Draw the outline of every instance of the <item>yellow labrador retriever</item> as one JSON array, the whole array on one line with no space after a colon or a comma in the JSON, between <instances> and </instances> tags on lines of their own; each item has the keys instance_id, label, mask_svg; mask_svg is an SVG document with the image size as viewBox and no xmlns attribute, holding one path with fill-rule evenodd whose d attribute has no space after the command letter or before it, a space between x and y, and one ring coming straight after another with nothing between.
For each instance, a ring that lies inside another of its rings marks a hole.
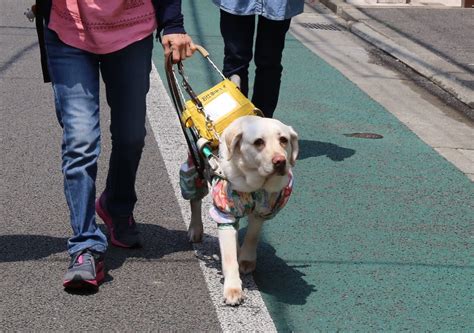
<instances>
[{"instance_id":1,"label":"yellow labrador retriever","mask_svg":"<svg viewBox=\"0 0 474 333\"><path fill-rule=\"evenodd\" d=\"M227 305L239 305L243 299L242 284L239 273L247 274L255 270L257 256L256 251L262 225L265 220L270 219L285 205L291 193L292 185L292 174L291 169L295 164L298 153L298 135L292 128L275 119L263 118L256 116L246 116L237 119L228 126L221 135L219 149L219 164L225 178L214 178L211 190L213 205L209 213L219 226L218 233L224 279L224 300ZM191 196L191 221L188 233L191 242L201 242L203 231L201 212L201 198ZM238 245L238 219L248 216L248 228L242 246Z\"/></svg>"}]
</instances>

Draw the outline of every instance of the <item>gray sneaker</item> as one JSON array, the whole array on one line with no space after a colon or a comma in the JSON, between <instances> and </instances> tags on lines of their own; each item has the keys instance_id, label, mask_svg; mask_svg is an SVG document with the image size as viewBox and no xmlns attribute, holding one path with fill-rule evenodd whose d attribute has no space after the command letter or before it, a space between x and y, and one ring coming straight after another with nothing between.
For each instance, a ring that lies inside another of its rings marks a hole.
<instances>
[{"instance_id":1,"label":"gray sneaker","mask_svg":"<svg viewBox=\"0 0 474 333\"><path fill-rule=\"evenodd\" d=\"M74 289L97 290L100 284L104 279L105 275L104 262L104 258L103 254L96 253L87 249L77 253L71 257L71 261L63 281L63 286L67 289Z\"/></svg>"}]
</instances>

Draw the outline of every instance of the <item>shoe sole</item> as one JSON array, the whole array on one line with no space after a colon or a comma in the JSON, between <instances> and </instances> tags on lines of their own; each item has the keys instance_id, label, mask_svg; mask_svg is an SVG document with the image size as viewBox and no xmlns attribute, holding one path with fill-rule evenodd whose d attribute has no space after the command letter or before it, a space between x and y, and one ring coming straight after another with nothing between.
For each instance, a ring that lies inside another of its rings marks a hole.
<instances>
[{"instance_id":1,"label":"shoe sole","mask_svg":"<svg viewBox=\"0 0 474 333\"><path fill-rule=\"evenodd\" d=\"M116 239L115 236L113 224L111 219L108 214L101 206L100 202L100 198L96 200L95 205L95 209L100 218L102 219L106 226L108 230L110 238L112 245L123 248L134 248L141 247L138 245L128 245L121 242Z\"/></svg>"},{"instance_id":2,"label":"shoe sole","mask_svg":"<svg viewBox=\"0 0 474 333\"><path fill-rule=\"evenodd\" d=\"M94 280L67 280L63 282L63 287L67 290L74 290L93 291L98 291L99 287L98 281Z\"/></svg>"}]
</instances>

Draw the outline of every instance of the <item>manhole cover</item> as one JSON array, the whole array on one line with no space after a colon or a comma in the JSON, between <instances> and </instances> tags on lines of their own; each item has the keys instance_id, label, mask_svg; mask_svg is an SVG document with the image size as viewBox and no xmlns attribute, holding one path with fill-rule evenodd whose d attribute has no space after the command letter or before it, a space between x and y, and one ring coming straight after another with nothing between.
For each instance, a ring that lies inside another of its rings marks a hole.
<instances>
[{"instance_id":1,"label":"manhole cover","mask_svg":"<svg viewBox=\"0 0 474 333\"><path fill-rule=\"evenodd\" d=\"M299 23L299 25L306 29L326 30L335 31L341 31L341 28L337 25L332 24L312 23Z\"/></svg>"},{"instance_id":2,"label":"manhole cover","mask_svg":"<svg viewBox=\"0 0 474 333\"><path fill-rule=\"evenodd\" d=\"M382 139L383 137L382 135L374 133L352 133L348 134L344 134L345 136L350 137L360 138L367 139Z\"/></svg>"}]
</instances>

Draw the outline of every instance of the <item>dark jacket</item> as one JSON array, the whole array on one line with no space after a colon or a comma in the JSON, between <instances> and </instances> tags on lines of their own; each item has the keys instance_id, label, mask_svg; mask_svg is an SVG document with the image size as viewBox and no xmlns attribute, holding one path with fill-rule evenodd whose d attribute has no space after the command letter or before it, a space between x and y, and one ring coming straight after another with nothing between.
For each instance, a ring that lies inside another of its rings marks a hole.
<instances>
[{"instance_id":1,"label":"dark jacket","mask_svg":"<svg viewBox=\"0 0 474 333\"><path fill-rule=\"evenodd\" d=\"M181 0L153 0L157 17L158 27L157 31L158 35L163 31L163 35L174 33L185 33L184 26L184 21L183 16L181 10Z\"/></svg>"}]
</instances>

